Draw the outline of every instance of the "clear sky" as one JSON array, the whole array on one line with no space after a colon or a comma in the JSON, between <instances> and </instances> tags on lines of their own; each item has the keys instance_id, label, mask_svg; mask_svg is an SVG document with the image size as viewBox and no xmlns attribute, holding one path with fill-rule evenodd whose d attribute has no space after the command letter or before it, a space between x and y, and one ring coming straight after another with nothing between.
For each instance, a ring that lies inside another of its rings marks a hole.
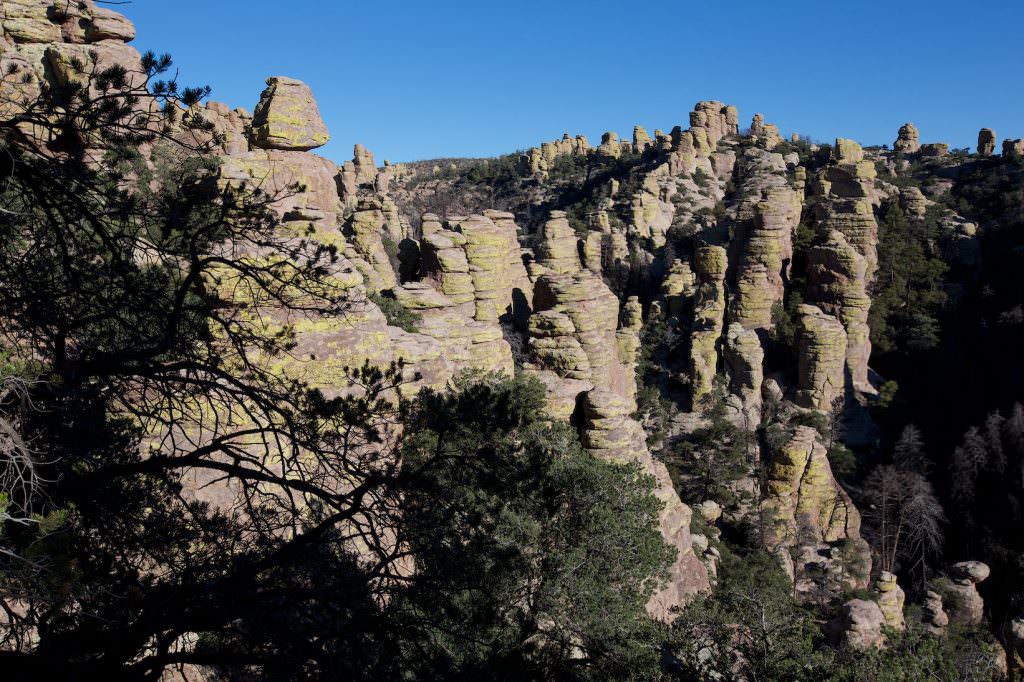
<instances>
[{"instance_id":1,"label":"clear sky","mask_svg":"<svg viewBox=\"0 0 1024 682\"><path fill-rule=\"evenodd\" d=\"M490 156L530 147L568 132L585 134L595 143L605 129L629 136L635 123L652 130L688 124L687 114L698 99L715 99L738 106L743 127L757 111L787 134L796 132L826 141L840 135L868 144L892 143L902 122L914 121L922 140L974 147L979 127L994 127L999 139L1024 136L1024 0L732 0L629 0L503 0L135 0L118 8L138 25L137 49L171 53L183 84L209 84L216 100L252 110L269 75L285 75L305 80L312 88L333 140L318 152L338 161L350 158L353 143L362 142L381 160L403 161L448 156Z\"/></svg>"}]
</instances>

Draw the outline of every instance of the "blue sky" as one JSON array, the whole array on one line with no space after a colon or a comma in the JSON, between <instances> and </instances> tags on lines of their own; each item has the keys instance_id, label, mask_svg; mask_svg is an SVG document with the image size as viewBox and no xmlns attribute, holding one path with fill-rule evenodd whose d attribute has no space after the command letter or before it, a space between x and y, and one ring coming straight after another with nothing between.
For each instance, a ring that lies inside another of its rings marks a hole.
<instances>
[{"instance_id":1,"label":"blue sky","mask_svg":"<svg viewBox=\"0 0 1024 682\"><path fill-rule=\"evenodd\" d=\"M381 160L403 161L446 156L490 156L532 146L569 132L598 140L605 129L628 135L637 122L652 130L687 124L687 114L698 99L715 99L738 106L742 126L758 111L785 133L798 132L825 141L840 135L868 144L892 143L902 122L914 121L924 142L941 141L973 148L979 127L995 128L998 138L1024 137L1024 0L912 0L722 1L486 0L369 0L136 0L118 8L138 25L137 49L171 53L184 84L210 84L214 99L252 110L269 75L299 77L311 85L333 140L318 152L338 161L350 158L353 143L362 142Z\"/></svg>"}]
</instances>

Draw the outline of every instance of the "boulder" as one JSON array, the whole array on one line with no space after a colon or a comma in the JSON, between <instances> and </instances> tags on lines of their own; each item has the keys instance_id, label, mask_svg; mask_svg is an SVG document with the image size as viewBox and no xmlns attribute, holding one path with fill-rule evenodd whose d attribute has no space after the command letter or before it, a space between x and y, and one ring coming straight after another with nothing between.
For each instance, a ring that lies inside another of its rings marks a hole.
<instances>
[{"instance_id":1,"label":"boulder","mask_svg":"<svg viewBox=\"0 0 1024 682\"><path fill-rule=\"evenodd\" d=\"M305 151L320 147L328 142L329 136L309 87L301 81L284 77L272 77L267 80L267 87L262 94L253 116L251 142L256 148L298 151Z\"/></svg>"},{"instance_id":2,"label":"boulder","mask_svg":"<svg viewBox=\"0 0 1024 682\"><path fill-rule=\"evenodd\" d=\"M130 42L135 38L136 32L133 23L122 15L108 8L92 5L91 10L91 17L88 21L85 34L86 39L90 44L104 40L115 40L123 42Z\"/></svg>"},{"instance_id":3,"label":"boulder","mask_svg":"<svg viewBox=\"0 0 1024 682\"><path fill-rule=\"evenodd\" d=\"M882 633L882 626L885 621L883 613L876 602L862 599L855 599L845 603L840 609L839 613L825 628L834 644L859 651L866 651L872 649L879 649L883 646L885 639Z\"/></svg>"},{"instance_id":4,"label":"boulder","mask_svg":"<svg viewBox=\"0 0 1024 682\"><path fill-rule=\"evenodd\" d=\"M16 43L59 43L62 39L61 26L57 23L60 19L55 13L53 0L4 0L0 17L4 34Z\"/></svg>"},{"instance_id":5,"label":"boulder","mask_svg":"<svg viewBox=\"0 0 1024 682\"><path fill-rule=\"evenodd\" d=\"M945 143L928 143L920 146L919 152L922 157L943 157L949 154L949 145Z\"/></svg>"}]
</instances>

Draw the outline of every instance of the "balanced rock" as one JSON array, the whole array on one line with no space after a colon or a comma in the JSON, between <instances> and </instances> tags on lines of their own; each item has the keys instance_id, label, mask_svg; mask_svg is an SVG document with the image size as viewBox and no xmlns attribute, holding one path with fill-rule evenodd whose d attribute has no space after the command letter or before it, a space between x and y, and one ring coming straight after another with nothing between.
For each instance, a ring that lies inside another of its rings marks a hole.
<instances>
[{"instance_id":1,"label":"balanced rock","mask_svg":"<svg viewBox=\"0 0 1024 682\"><path fill-rule=\"evenodd\" d=\"M893 145L893 149L897 152L908 153L915 153L919 151L920 147L918 130L913 123L908 122L901 126L898 132L898 136Z\"/></svg>"},{"instance_id":2,"label":"balanced rock","mask_svg":"<svg viewBox=\"0 0 1024 682\"><path fill-rule=\"evenodd\" d=\"M267 87L254 111L252 126L252 144L257 148L299 151L305 151L322 146L328 142L329 136L309 87L301 81L284 77L272 77L267 80Z\"/></svg>"},{"instance_id":3,"label":"balanced rock","mask_svg":"<svg viewBox=\"0 0 1024 682\"><path fill-rule=\"evenodd\" d=\"M996 144L996 134L991 128L981 128L978 134L977 150L978 156L989 157L994 153Z\"/></svg>"},{"instance_id":4,"label":"balanced rock","mask_svg":"<svg viewBox=\"0 0 1024 682\"><path fill-rule=\"evenodd\" d=\"M982 622L984 615L984 602L975 585L988 578L991 569L985 564L978 561L965 561L953 565L949 572L949 578L937 584L938 591L943 594L950 620L958 624L973 625Z\"/></svg>"},{"instance_id":5,"label":"balanced rock","mask_svg":"<svg viewBox=\"0 0 1024 682\"><path fill-rule=\"evenodd\" d=\"M875 583L875 590L879 607L883 614L886 626L898 630L905 630L905 622L903 610L905 599L905 594L898 584L895 575L887 571L882 571Z\"/></svg>"}]
</instances>

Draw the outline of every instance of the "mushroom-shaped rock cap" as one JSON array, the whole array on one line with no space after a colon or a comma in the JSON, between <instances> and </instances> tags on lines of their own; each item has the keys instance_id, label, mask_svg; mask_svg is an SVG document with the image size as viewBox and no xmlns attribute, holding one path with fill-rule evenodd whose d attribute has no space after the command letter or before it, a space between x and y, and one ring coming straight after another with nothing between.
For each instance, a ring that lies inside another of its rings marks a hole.
<instances>
[{"instance_id":1,"label":"mushroom-shaped rock cap","mask_svg":"<svg viewBox=\"0 0 1024 682\"><path fill-rule=\"evenodd\" d=\"M252 144L258 148L298 151L306 151L325 145L330 138L310 89L306 84L298 80L284 77L272 77L267 80L268 86L263 92L254 112L252 126Z\"/></svg>"},{"instance_id":2,"label":"mushroom-shaped rock cap","mask_svg":"<svg viewBox=\"0 0 1024 682\"><path fill-rule=\"evenodd\" d=\"M954 578L962 580L968 580L973 583L979 583L987 579L990 574L990 567L983 563L978 561L965 561L954 564L951 568L951 572Z\"/></svg>"}]
</instances>

